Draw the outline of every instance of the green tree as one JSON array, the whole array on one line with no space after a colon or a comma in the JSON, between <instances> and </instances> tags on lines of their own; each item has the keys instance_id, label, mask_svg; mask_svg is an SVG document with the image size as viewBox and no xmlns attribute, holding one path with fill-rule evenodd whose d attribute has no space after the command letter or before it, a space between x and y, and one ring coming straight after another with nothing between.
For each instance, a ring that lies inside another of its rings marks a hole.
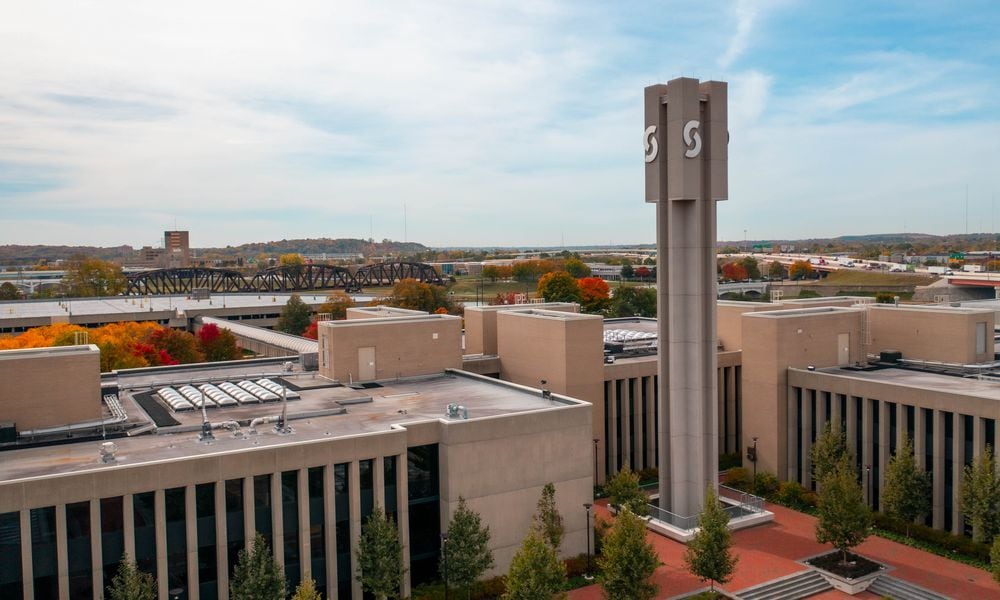
<instances>
[{"instance_id":1,"label":"green tree","mask_svg":"<svg viewBox=\"0 0 1000 600\"><path fill-rule=\"evenodd\" d=\"M286 581L280 565L274 559L266 542L261 534L257 533L254 538L250 551L240 550L237 564L230 582L230 600L284 600L286 592Z\"/></svg>"},{"instance_id":2,"label":"green tree","mask_svg":"<svg viewBox=\"0 0 1000 600\"><path fill-rule=\"evenodd\" d=\"M846 438L844 432L833 432L830 423L827 423L822 433L816 438L811 450L811 458L813 477L815 481L822 482L826 475L833 471L841 462L849 460L849 455L846 444Z\"/></svg>"},{"instance_id":3,"label":"green tree","mask_svg":"<svg viewBox=\"0 0 1000 600\"><path fill-rule=\"evenodd\" d=\"M659 563L654 547L647 541L644 521L626 508L621 511L616 518L614 526L602 542L602 553L598 560L598 564L601 571L598 580L608 600L653 600L658 590L658 586L650 580Z\"/></svg>"},{"instance_id":4,"label":"green tree","mask_svg":"<svg viewBox=\"0 0 1000 600\"><path fill-rule=\"evenodd\" d=\"M992 576L997 583L1000 583L1000 535L994 539L990 554L991 564L991 572Z\"/></svg>"},{"instance_id":5,"label":"green tree","mask_svg":"<svg viewBox=\"0 0 1000 600\"><path fill-rule=\"evenodd\" d=\"M135 563L126 553L120 561L117 574L113 577L112 582L108 589L109 600L154 600L156 596L154 578L149 574L138 570Z\"/></svg>"},{"instance_id":6,"label":"green tree","mask_svg":"<svg viewBox=\"0 0 1000 600\"><path fill-rule=\"evenodd\" d=\"M80 257L74 257L69 263L62 284L65 295L76 297L90 297L119 295L125 291L127 280L119 265L96 258Z\"/></svg>"},{"instance_id":7,"label":"green tree","mask_svg":"<svg viewBox=\"0 0 1000 600\"><path fill-rule=\"evenodd\" d=\"M346 319L346 310L355 306L355 302L351 296L340 290L336 290L328 295L327 300L318 308L318 313L323 313L330 314L331 320L342 320Z\"/></svg>"},{"instance_id":8,"label":"green tree","mask_svg":"<svg viewBox=\"0 0 1000 600\"><path fill-rule=\"evenodd\" d=\"M886 513L906 522L906 534L909 538L909 524L926 515L930 508L930 480L926 472L916 466L912 444L908 436L904 433L902 442L888 463L882 499Z\"/></svg>"},{"instance_id":9,"label":"green tree","mask_svg":"<svg viewBox=\"0 0 1000 600\"><path fill-rule=\"evenodd\" d=\"M465 499L460 496L458 506L452 517L447 530L447 539L444 546L439 572L447 574L447 584L466 589L466 596L470 598L472 585L488 570L494 566L494 558L489 546L491 535L488 526L482 526L480 515L467 507ZM447 570L443 563L447 559Z\"/></svg>"},{"instance_id":10,"label":"green tree","mask_svg":"<svg viewBox=\"0 0 1000 600\"><path fill-rule=\"evenodd\" d=\"M689 542L684 558L689 570L703 581L710 580L712 593L716 582L723 584L729 582L739 559L731 552L732 540L728 526L729 516L722 507L716 494L714 487L710 485L706 492L703 510L700 515L698 525L699 529L694 538Z\"/></svg>"},{"instance_id":11,"label":"green tree","mask_svg":"<svg viewBox=\"0 0 1000 600\"><path fill-rule=\"evenodd\" d=\"M566 564L559 560L555 550L542 539L542 535L533 527L512 560L506 581L506 591L503 596L503 600L547 600L566 597L563 591L566 584Z\"/></svg>"},{"instance_id":12,"label":"green tree","mask_svg":"<svg viewBox=\"0 0 1000 600\"><path fill-rule=\"evenodd\" d=\"M629 261L623 261L621 272L622 279L626 280L631 279L635 276L635 272L633 267Z\"/></svg>"},{"instance_id":13,"label":"green tree","mask_svg":"<svg viewBox=\"0 0 1000 600\"><path fill-rule=\"evenodd\" d=\"M20 292L16 286L9 282L0 283L0 300L18 300L21 296Z\"/></svg>"},{"instance_id":14,"label":"green tree","mask_svg":"<svg viewBox=\"0 0 1000 600\"><path fill-rule=\"evenodd\" d=\"M656 289L646 288L619 286L614 291L609 312L610 316L617 317L631 317L635 316L650 317L656 317L657 311Z\"/></svg>"},{"instance_id":15,"label":"green tree","mask_svg":"<svg viewBox=\"0 0 1000 600\"><path fill-rule=\"evenodd\" d=\"M558 553L565 530L563 519L558 511L555 499L556 490L554 484L550 482L543 487L542 493L537 504L537 511L533 518L533 525L540 533L545 541Z\"/></svg>"},{"instance_id":16,"label":"green tree","mask_svg":"<svg viewBox=\"0 0 1000 600\"><path fill-rule=\"evenodd\" d=\"M971 523L973 531L973 540L977 542L987 542L997 534L1000 526L1000 479L997 475L996 462L991 445L987 445L986 450L972 464L965 467L960 488L960 500L961 510L967 520Z\"/></svg>"},{"instance_id":17,"label":"green tree","mask_svg":"<svg viewBox=\"0 0 1000 600\"><path fill-rule=\"evenodd\" d=\"M604 487L604 491L608 496L611 504L627 508L633 513L640 516L645 516L648 512L648 498L639 486L639 475L631 470L628 465L624 465L620 471L607 481Z\"/></svg>"},{"instance_id":18,"label":"green tree","mask_svg":"<svg viewBox=\"0 0 1000 600\"><path fill-rule=\"evenodd\" d=\"M277 330L294 335L301 335L310 326L312 315L312 311L308 304L305 303L298 294L292 294L286 304L281 311L281 315L276 325Z\"/></svg>"},{"instance_id":19,"label":"green tree","mask_svg":"<svg viewBox=\"0 0 1000 600\"><path fill-rule=\"evenodd\" d=\"M786 271L780 262L776 261L772 261L769 266L768 270L768 274L769 278L778 280L783 279L786 275Z\"/></svg>"},{"instance_id":20,"label":"green tree","mask_svg":"<svg viewBox=\"0 0 1000 600\"><path fill-rule=\"evenodd\" d=\"M816 538L819 543L830 543L842 553L841 564L847 564L847 551L861 543L867 538L871 524L871 515L853 471L847 461L842 461L822 480L818 497L817 512Z\"/></svg>"},{"instance_id":21,"label":"green tree","mask_svg":"<svg viewBox=\"0 0 1000 600\"><path fill-rule=\"evenodd\" d=\"M491 282L495 282L499 278L500 274L499 267L495 265L488 265L483 267L481 274L482 277L491 281Z\"/></svg>"},{"instance_id":22,"label":"green tree","mask_svg":"<svg viewBox=\"0 0 1000 600\"><path fill-rule=\"evenodd\" d=\"M761 275L758 262L756 258L750 256L746 256L739 262L744 268L748 278L755 280L760 279Z\"/></svg>"},{"instance_id":23,"label":"green tree","mask_svg":"<svg viewBox=\"0 0 1000 600\"><path fill-rule=\"evenodd\" d=\"M591 275L591 269L578 258L568 258L564 264L564 268L569 274L578 279L588 277Z\"/></svg>"},{"instance_id":24,"label":"green tree","mask_svg":"<svg viewBox=\"0 0 1000 600\"><path fill-rule=\"evenodd\" d=\"M381 507L377 507L365 522L361 534L357 554L358 565L356 578L361 583L363 590L371 593L379 600L399 597L402 577L405 570L402 563L402 548L395 523L387 517Z\"/></svg>"},{"instance_id":25,"label":"green tree","mask_svg":"<svg viewBox=\"0 0 1000 600\"><path fill-rule=\"evenodd\" d=\"M291 599L292 600L322 600L322 595L315 589L315 581L311 578L307 578L300 583Z\"/></svg>"},{"instance_id":26,"label":"green tree","mask_svg":"<svg viewBox=\"0 0 1000 600\"><path fill-rule=\"evenodd\" d=\"M540 278L538 282L537 289L538 294L544 298L546 302L580 302L581 298L580 288L577 280L564 270L547 273Z\"/></svg>"}]
</instances>

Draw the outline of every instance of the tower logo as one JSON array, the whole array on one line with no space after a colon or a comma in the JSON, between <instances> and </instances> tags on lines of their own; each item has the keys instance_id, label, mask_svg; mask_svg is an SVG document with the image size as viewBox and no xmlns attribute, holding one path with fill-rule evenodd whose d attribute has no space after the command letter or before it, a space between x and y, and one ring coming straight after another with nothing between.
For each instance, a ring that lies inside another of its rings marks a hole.
<instances>
[{"instance_id":1,"label":"tower logo","mask_svg":"<svg viewBox=\"0 0 1000 600\"><path fill-rule=\"evenodd\" d=\"M700 127L700 121L696 120L691 120L686 123L683 130L683 139L687 148L684 153L687 158L695 158L700 154L702 143L701 137L698 131Z\"/></svg>"},{"instance_id":2,"label":"tower logo","mask_svg":"<svg viewBox=\"0 0 1000 600\"><path fill-rule=\"evenodd\" d=\"M658 152L658 144L655 135L657 127L654 124L645 129L644 135L645 161L647 163L651 163L656 159Z\"/></svg>"}]
</instances>

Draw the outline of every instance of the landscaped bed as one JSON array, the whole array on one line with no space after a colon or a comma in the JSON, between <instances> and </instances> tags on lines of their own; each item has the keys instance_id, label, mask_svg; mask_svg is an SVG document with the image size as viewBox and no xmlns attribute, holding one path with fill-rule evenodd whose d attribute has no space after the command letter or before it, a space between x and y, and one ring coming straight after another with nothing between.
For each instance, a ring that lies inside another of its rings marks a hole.
<instances>
[{"instance_id":1,"label":"landscaped bed","mask_svg":"<svg viewBox=\"0 0 1000 600\"><path fill-rule=\"evenodd\" d=\"M811 566L818 568L848 579L857 579L869 574L879 571L883 568L880 564L848 551L846 564L842 563L843 553L838 550L804 561Z\"/></svg>"}]
</instances>

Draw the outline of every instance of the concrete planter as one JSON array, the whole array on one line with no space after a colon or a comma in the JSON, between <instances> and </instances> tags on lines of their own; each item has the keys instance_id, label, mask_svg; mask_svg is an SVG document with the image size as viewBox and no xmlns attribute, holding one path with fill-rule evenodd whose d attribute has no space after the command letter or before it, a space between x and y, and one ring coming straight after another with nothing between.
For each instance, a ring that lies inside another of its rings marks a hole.
<instances>
[{"instance_id":1,"label":"concrete planter","mask_svg":"<svg viewBox=\"0 0 1000 600\"><path fill-rule=\"evenodd\" d=\"M854 595L867 590L878 577L886 572L885 566L880 564L880 568L868 574L855 578L848 578L815 566L803 561L799 561L819 574L832 586L839 591L850 595Z\"/></svg>"}]
</instances>

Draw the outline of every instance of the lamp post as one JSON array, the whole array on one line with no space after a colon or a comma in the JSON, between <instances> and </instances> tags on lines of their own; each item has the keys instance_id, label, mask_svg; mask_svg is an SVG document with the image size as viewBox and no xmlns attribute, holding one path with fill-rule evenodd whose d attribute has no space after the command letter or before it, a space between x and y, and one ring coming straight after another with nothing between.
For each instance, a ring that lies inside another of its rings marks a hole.
<instances>
[{"instance_id":1,"label":"lamp post","mask_svg":"<svg viewBox=\"0 0 1000 600\"><path fill-rule=\"evenodd\" d=\"M871 505L871 465L865 465L866 481L866 504Z\"/></svg>"},{"instance_id":2,"label":"lamp post","mask_svg":"<svg viewBox=\"0 0 1000 600\"><path fill-rule=\"evenodd\" d=\"M757 468L756 464L757 462L757 449L758 437L752 437L753 445L752 461L753 467L753 476L754 486L756 486L756 482Z\"/></svg>"},{"instance_id":3,"label":"lamp post","mask_svg":"<svg viewBox=\"0 0 1000 600\"><path fill-rule=\"evenodd\" d=\"M447 546L448 534L445 533L440 534L442 544L443 566L444 574L443 572L444 580L444 596L445 600L448 600L449 595L448 572L448 563Z\"/></svg>"},{"instance_id":4,"label":"lamp post","mask_svg":"<svg viewBox=\"0 0 1000 600\"><path fill-rule=\"evenodd\" d=\"M586 513L586 527L587 549L587 571L584 576L585 579L590 580L594 577L591 574L592 570L591 557L591 537L590 516L590 512L592 505L591 503L583 503Z\"/></svg>"}]
</instances>

